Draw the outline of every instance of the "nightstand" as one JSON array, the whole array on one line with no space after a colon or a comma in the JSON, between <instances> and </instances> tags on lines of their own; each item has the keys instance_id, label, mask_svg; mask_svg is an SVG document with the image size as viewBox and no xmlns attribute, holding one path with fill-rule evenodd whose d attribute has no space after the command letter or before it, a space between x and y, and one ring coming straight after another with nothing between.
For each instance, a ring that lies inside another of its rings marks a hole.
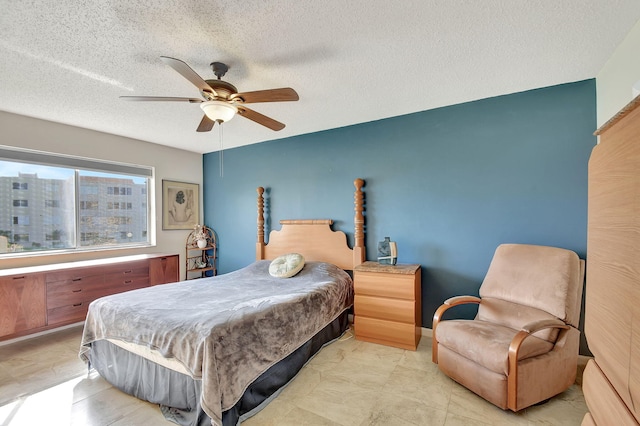
<instances>
[{"instance_id":1,"label":"nightstand","mask_svg":"<svg viewBox=\"0 0 640 426\"><path fill-rule=\"evenodd\" d=\"M355 267L354 274L355 299L354 306L354 323L356 339L411 350L416 350L421 334L421 272L420 265L414 264L382 265L376 262L369 261Z\"/></svg>"}]
</instances>

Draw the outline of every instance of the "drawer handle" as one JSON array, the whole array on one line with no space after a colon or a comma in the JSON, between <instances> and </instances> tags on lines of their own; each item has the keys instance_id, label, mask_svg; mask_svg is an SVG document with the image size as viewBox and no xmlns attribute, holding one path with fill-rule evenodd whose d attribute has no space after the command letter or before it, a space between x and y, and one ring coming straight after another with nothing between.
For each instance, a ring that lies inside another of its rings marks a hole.
<instances>
[{"instance_id":1,"label":"drawer handle","mask_svg":"<svg viewBox=\"0 0 640 426\"><path fill-rule=\"evenodd\" d=\"M82 279L82 277L78 278L74 278L71 280L75 282L77 281L81 281Z\"/></svg>"},{"instance_id":2,"label":"drawer handle","mask_svg":"<svg viewBox=\"0 0 640 426\"><path fill-rule=\"evenodd\" d=\"M25 276L17 276L12 278L14 280L26 279L25 278L27 277Z\"/></svg>"},{"instance_id":3,"label":"drawer handle","mask_svg":"<svg viewBox=\"0 0 640 426\"><path fill-rule=\"evenodd\" d=\"M123 274L128 274L132 272L132 270L128 270L123 272L125 273Z\"/></svg>"},{"instance_id":4,"label":"drawer handle","mask_svg":"<svg viewBox=\"0 0 640 426\"><path fill-rule=\"evenodd\" d=\"M79 304L74 304L71 306L75 307L78 307L82 305L82 303L77 303Z\"/></svg>"},{"instance_id":5,"label":"drawer handle","mask_svg":"<svg viewBox=\"0 0 640 426\"><path fill-rule=\"evenodd\" d=\"M78 289L76 290L72 290L73 293L78 293L82 291L82 289Z\"/></svg>"},{"instance_id":6,"label":"drawer handle","mask_svg":"<svg viewBox=\"0 0 640 426\"><path fill-rule=\"evenodd\" d=\"M132 280L126 280L125 279L124 284L128 284L132 283Z\"/></svg>"}]
</instances>

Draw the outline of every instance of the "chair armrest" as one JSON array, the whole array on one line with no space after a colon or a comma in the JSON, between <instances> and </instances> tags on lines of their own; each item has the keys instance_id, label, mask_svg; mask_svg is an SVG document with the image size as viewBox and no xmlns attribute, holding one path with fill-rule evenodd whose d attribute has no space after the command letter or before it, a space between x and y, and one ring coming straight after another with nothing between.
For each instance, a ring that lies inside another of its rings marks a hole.
<instances>
[{"instance_id":1,"label":"chair armrest","mask_svg":"<svg viewBox=\"0 0 640 426\"><path fill-rule=\"evenodd\" d=\"M508 391L508 398L507 405L510 410L517 411L517 373L518 357L520 348L525 339L534 333L543 329L550 328L568 329L571 327L559 319L545 319L531 322L523 326L519 332L513 338L509 346L508 359L509 368L508 373L508 383L507 387Z\"/></svg>"},{"instance_id":2,"label":"chair armrest","mask_svg":"<svg viewBox=\"0 0 640 426\"><path fill-rule=\"evenodd\" d=\"M464 296L455 296L448 299L444 301L443 305L449 305L449 307L456 306L456 305L474 303L478 304L481 303L481 299L479 297L463 295Z\"/></svg>"},{"instance_id":3,"label":"chair armrest","mask_svg":"<svg viewBox=\"0 0 640 426\"><path fill-rule=\"evenodd\" d=\"M532 334L543 329L549 328L553 328L568 329L569 325L558 319L546 319L528 323L521 328L521 331L530 334Z\"/></svg>"},{"instance_id":4,"label":"chair armrest","mask_svg":"<svg viewBox=\"0 0 640 426\"><path fill-rule=\"evenodd\" d=\"M477 297L473 296L454 296L444 301L444 302L436 311L433 318L432 327L432 362L437 363L437 348L436 329L439 322L442 316L446 310L455 306L463 304L481 304L481 299Z\"/></svg>"}]
</instances>

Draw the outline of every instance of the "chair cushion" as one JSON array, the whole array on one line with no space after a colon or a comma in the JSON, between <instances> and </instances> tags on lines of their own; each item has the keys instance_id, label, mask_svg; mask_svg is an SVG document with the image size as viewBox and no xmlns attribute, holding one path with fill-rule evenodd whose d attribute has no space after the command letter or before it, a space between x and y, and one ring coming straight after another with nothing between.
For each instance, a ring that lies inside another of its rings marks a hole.
<instances>
[{"instance_id":1,"label":"chair cushion","mask_svg":"<svg viewBox=\"0 0 640 426\"><path fill-rule=\"evenodd\" d=\"M581 266L581 261L575 252L561 248L520 244L502 244L497 248L479 292L481 298L491 297L543 310L576 327L578 326L582 291Z\"/></svg>"},{"instance_id":2,"label":"chair cushion","mask_svg":"<svg viewBox=\"0 0 640 426\"><path fill-rule=\"evenodd\" d=\"M501 325L512 329L519 330L524 326L532 322L549 319L556 319L556 317L544 311L524 305L517 304L503 300L491 298L484 298L479 306L477 315L475 319ZM555 344L558 334L558 328L547 328L534 333L535 336Z\"/></svg>"},{"instance_id":3,"label":"chair cushion","mask_svg":"<svg viewBox=\"0 0 640 426\"><path fill-rule=\"evenodd\" d=\"M447 320L439 323L436 330L436 336L438 343L468 359L494 372L506 375L508 374L508 352L510 343L519 330L479 320ZM553 348L553 344L533 336L525 339L520 349L518 359L522 360L547 353Z\"/></svg>"}]
</instances>

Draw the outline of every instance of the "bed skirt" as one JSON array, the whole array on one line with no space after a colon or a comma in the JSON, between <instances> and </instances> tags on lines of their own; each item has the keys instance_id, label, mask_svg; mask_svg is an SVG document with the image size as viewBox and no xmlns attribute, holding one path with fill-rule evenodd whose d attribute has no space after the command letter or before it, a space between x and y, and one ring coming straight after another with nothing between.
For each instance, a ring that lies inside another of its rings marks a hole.
<instances>
[{"instance_id":1,"label":"bed skirt","mask_svg":"<svg viewBox=\"0 0 640 426\"><path fill-rule=\"evenodd\" d=\"M201 381L148 360L125 350L105 340L92 342L88 356L91 364L105 380L124 392L144 400L160 405L162 412L167 419L182 426L211 426L211 419L200 407ZM278 393L323 346L339 337L348 327L348 309L291 354L264 372L250 385L236 404L222 414L223 426L233 426L257 413Z\"/></svg>"}]
</instances>

